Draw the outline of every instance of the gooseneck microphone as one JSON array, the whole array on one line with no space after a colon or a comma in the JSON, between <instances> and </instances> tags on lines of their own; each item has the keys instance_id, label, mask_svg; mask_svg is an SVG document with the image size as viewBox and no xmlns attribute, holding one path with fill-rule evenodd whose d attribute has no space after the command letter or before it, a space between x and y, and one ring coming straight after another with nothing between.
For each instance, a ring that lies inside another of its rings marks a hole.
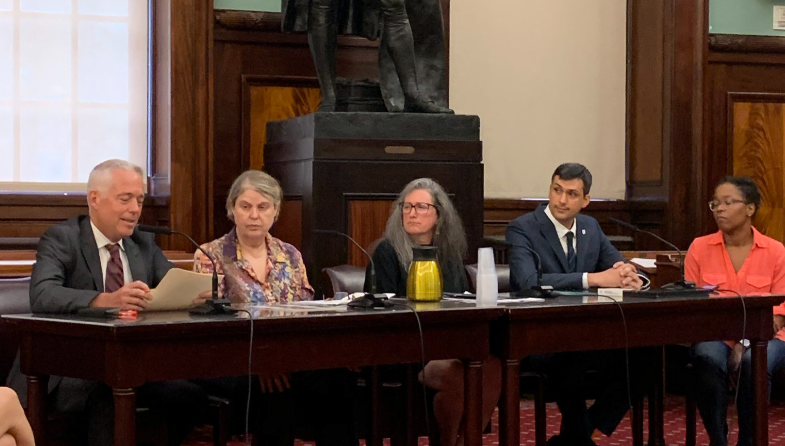
<instances>
[{"instance_id":1,"label":"gooseneck microphone","mask_svg":"<svg viewBox=\"0 0 785 446\"><path fill-rule=\"evenodd\" d=\"M375 266L371 255L355 240L347 234L336 230L314 229L314 233L337 235L344 237L350 241L364 253L370 262L370 287L369 285L370 292L366 294L362 297L351 300L346 306L359 309L378 308L392 307L392 304L386 300L388 298L383 294L376 294L376 279Z\"/></svg>"},{"instance_id":2,"label":"gooseneck microphone","mask_svg":"<svg viewBox=\"0 0 785 446\"><path fill-rule=\"evenodd\" d=\"M513 244L506 241L504 243L509 247L520 248L525 249L533 254L533 258L535 259L537 278L537 284L534 286L527 289L523 289L516 292L516 296L523 297L548 298L553 298L557 297L552 286L542 284L542 263L539 254L533 248L523 245ZM527 281L530 275L523 280Z\"/></svg>"},{"instance_id":3,"label":"gooseneck microphone","mask_svg":"<svg viewBox=\"0 0 785 446\"><path fill-rule=\"evenodd\" d=\"M195 307L189 310L193 314L207 315L216 314L232 314L237 312L235 309L231 308L229 299L218 299L218 274L215 259L194 240L188 235L182 232L174 230L170 228L145 225L140 224L136 227L139 231L144 232L167 235L176 234L183 236L187 239L211 261L213 269L212 274L212 287L211 299L206 300L204 304Z\"/></svg>"},{"instance_id":4,"label":"gooseneck microphone","mask_svg":"<svg viewBox=\"0 0 785 446\"><path fill-rule=\"evenodd\" d=\"M694 289L696 288L695 283L685 280L684 264L684 257L681 250L674 244L668 241L656 234L650 231L644 230L632 224L611 217L607 219L609 222L631 230L634 232L638 232L650 235L673 249L678 253L680 260L680 280L663 286L663 288Z\"/></svg>"}]
</instances>

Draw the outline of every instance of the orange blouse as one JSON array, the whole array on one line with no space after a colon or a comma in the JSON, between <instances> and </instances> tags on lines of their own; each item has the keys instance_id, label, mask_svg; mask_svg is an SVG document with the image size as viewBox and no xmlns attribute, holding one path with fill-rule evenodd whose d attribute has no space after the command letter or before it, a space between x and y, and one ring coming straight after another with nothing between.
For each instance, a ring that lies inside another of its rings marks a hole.
<instances>
[{"instance_id":1,"label":"orange blouse","mask_svg":"<svg viewBox=\"0 0 785 446\"><path fill-rule=\"evenodd\" d=\"M693 281L699 286L714 285L720 288L737 292L744 296L764 294L785 294L785 248L782 243L762 234L753 227L753 247L738 273L735 270L726 249L723 236L721 231L695 239L689 248L685 261L685 280ZM785 315L785 302L773 308L775 315ZM777 338L785 341L785 328L776 333Z\"/></svg>"}]
</instances>

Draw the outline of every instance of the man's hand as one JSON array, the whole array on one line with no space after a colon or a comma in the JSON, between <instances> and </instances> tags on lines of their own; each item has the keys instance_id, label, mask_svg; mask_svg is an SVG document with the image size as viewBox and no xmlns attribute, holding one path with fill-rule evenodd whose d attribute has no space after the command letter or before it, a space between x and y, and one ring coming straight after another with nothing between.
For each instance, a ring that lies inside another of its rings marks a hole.
<instances>
[{"instance_id":1,"label":"man's hand","mask_svg":"<svg viewBox=\"0 0 785 446\"><path fill-rule=\"evenodd\" d=\"M623 262L617 262L613 267L605 271L598 273L589 273L587 278L590 287L607 288L613 288L638 289L642 286L642 281L638 275L634 266Z\"/></svg>"},{"instance_id":2,"label":"man's hand","mask_svg":"<svg viewBox=\"0 0 785 446\"><path fill-rule=\"evenodd\" d=\"M144 283L140 281L135 281L124 285L124 286L118 290L112 293L101 293L90 302L90 307L118 307L122 310L135 310L140 311L145 309L152 298L149 287Z\"/></svg>"},{"instance_id":3,"label":"man's hand","mask_svg":"<svg viewBox=\"0 0 785 446\"><path fill-rule=\"evenodd\" d=\"M622 288L626 289L639 290L643 286L643 282L638 273L636 268L632 264L621 262L617 262L613 268L616 269L620 269L623 277L622 282Z\"/></svg>"},{"instance_id":4,"label":"man's hand","mask_svg":"<svg viewBox=\"0 0 785 446\"><path fill-rule=\"evenodd\" d=\"M259 380L261 388L261 393L267 393L282 392L290 388L289 378L287 374L283 374L275 377L260 377Z\"/></svg>"},{"instance_id":5,"label":"man's hand","mask_svg":"<svg viewBox=\"0 0 785 446\"><path fill-rule=\"evenodd\" d=\"M781 315L774 315L773 324L775 337L777 336L776 335L781 329L785 328L785 316Z\"/></svg>"}]
</instances>

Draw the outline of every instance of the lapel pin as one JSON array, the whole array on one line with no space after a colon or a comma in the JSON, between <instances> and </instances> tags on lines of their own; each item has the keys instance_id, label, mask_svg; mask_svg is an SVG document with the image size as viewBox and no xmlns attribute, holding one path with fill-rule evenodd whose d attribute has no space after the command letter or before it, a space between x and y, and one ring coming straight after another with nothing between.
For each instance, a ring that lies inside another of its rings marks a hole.
<instances>
[{"instance_id":1,"label":"lapel pin","mask_svg":"<svg viewBox=\"0 0 785 446\"><path fill-rule=\"evenodd\" d=\"M582 229L581 231L582 235L585 235L586 233L585 229Z\"/></svg>"}]
</instances>

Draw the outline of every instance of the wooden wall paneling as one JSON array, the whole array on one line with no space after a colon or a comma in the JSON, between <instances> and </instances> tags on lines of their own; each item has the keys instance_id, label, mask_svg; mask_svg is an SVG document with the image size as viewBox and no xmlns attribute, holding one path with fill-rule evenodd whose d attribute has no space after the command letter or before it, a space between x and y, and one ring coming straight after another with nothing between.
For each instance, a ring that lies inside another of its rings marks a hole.
<instances>
[{"instance_id":1,"label":"wooden wall paneling","mask_svg":"<svg viewBox=\"0 0 785 446\"><path fill-rule=\"evenodd\" d=\"M665 113L670 116L668 140L670 154L667 180L669 184L668 206L665 213L665 219L669 223L665 233L667 239L685 250L695 237L700 234L696 225L700 211L700 195L698 190L702 173L699 162L703 138L703 75L706 63L706 49L708 34L708 0L669 0L672 10L672 39L668 44L673 46L672 74L669 90L669 106Z\"/></svg>"},{"instance_id":2,"label":"wooden wall paneling","mask_svg":"<svg viewBox=\"0 0 785 446\"><path fill-rule=\"evenodd\" d=\"M347 196L348 201L347 206L348 213L347 226L347 233L367 250L373 242L382 237L391 212L391 207L396 196L392 195L390 199L384 200L375 199L371 200L353 196ZM347 240L348 258L348 264L365 267L368 263L367 257L353 244Z\"/></svg>"},{"instance_id":3,"label":"wooden wall paneling","mask_svg":"<svg viewBox=\"0 0 785 446\"><path fill-rule=\"evenodd\" d=\"M750 176L761 190L762 202L753 222L757 229L769 236L781 241L785 241L785 170L783 166L785 162L785 94L737 94L731 93L728 97L728 146L731 150L732 170L734 175Z\"/></svg>"},{"instance_id":4,"label":"wooden wall paneling","mask_svg":"<svg viewBox=\"0 0 785 446\"><path fill-rule=\"evenodd\" d=\"M663 219L668 223L661 228L664 237L685 249L698 233L698 223L700 214L698 190L701 184L701 148L703 144L703 75L706 62L706 48L708 36L708 0L628 0L628 98L627 123L628 199L635 201L654 201L668 203Z\"/></svg>"},{"instance_id":5,"label":"wooden wall paneling","mask_svg":"<svg viewBox=\"0 0 785 446\"><path fill-rule=\"evenodd\" d=\"M743 102L757 103L766 102L780 102L781 95L785 94L785 37L712 35L709 41L708 66L706 74L706 95L705 99L706 121L706 135L702 155L702 177L700 195L701 207L698 219L700 232L705 233L716 231L716 226L711 213L705 204L711 198L716 183L723 177L734 172L733 114L734 103ZM762 187L771 188L770 182Z\"/></svg>"},{"instance_id":6,"label":"wooden wall paneling","mask_svg":"<svg viewBox=\"0 0 785 446\"><path fill-rule=\"evenodd\" d=\"M281 210L278 220L273 227L271 234L285 242L289 243L299 250L302 250L302 235L301 231L302 213L302 199L284 199L281 205Z\"/></svg>"},{"instance_id":7,"label":"wooden wall paneling","mask_svg":"<svg viewBox=\"0 0 785 446\"><path fill-rule=\"evenodd\" d=\"M243 126L242 141L242 164L248 168L259 169L263 167L264 144L266 143L266 125L268 121L282 120L315 112L321 98L317 79L311 77L297 76L274 76L242 75L242 122Z\"/></svg>"},{"instance_id":8,"label":"wooden wall paneling","mask_svg":"<svg viewBox=\"0 0 785 446\"><path fill-rule=\"evenodd\" d=\"M669 55L664 54L671 48L666 46L665 11L665 0L629 0L628 5L628 82L627 107L628 111L627 152L627 182L630 196L637 198L652 197L663 199L668 195L664 178L664 160L667 149L664 145L665 119L664 111L666 104L665 85L670 73L665 68Z\"/></svg>"},{"instance_id":9,"label":"wooden wall paneling","mask_svg":"<svg viewBox=\"0 0 785 446\"><path fill-rule=\"evenodd\" d=\"M190 234L197 241L205 242L212 239L213 213L207 211L213 208L212 182L208 180L214 177L212 153L213 147L213 109L212 105L213 81L211 65L213 12L212 2L196 0L169 0L171 19L170 35L171 43L171 194L170 206L171 224L174 229ZM173 249L191 249L189 241L178 238L171 241Z\"/></svg>"}]
</instances>

